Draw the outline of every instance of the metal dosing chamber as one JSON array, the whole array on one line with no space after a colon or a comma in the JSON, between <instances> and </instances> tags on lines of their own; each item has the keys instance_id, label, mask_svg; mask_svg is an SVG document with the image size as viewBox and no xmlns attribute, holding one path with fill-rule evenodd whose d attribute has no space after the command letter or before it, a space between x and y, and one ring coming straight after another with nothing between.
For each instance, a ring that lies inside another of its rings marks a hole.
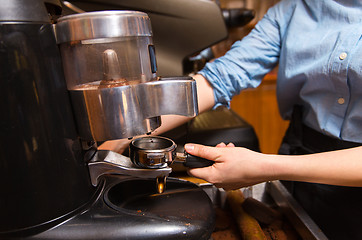
<instances>
[{"instance_id":1,"label":"metal dosing chamber","mask_svg":"<svg viewBox=\"0 0 362 240\"><path fill-rule=\"evenodd\" d=\"M56 30L57 42L60 46L67 87L70 92L80 137L86 140L106 141L104 140L127 138L144 134L152 131L161 125L160 116L170 114L182 115L192 117L198 114L196 83L192 78L175 78L159 79L156 74L157 70L155 51L152 40L152 33L150 20L147 14L136 11L101 11L70 15L60 18L55 28Z\"/></svg>"}]
</instances>

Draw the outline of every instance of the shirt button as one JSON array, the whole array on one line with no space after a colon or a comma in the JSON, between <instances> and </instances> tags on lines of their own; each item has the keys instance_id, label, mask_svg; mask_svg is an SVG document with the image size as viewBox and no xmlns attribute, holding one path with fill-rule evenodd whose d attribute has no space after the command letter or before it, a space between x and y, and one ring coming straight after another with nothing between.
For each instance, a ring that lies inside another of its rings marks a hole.
<instances>
[{"instance_id":1,"label":"shirt button","mask_svg":"<svg viewBox=\"0 0 362 240\"><path fill-rule=\"evenodd\" d=\"M347 57L347 53L346 52L342 52L339 56L340 61L341 60L343 60Z\"/></svg>"},{"instance_id":2,"label":"shirt button","mask_svg":"<svg viewBox=\"0 0 362 240\"><path fill-rule=\"evenodd\" d=\"M345 103L345 99L343 98L339 98L338 101L338 103L342 105L343 104Z\"/></svg>"}]
</instances>

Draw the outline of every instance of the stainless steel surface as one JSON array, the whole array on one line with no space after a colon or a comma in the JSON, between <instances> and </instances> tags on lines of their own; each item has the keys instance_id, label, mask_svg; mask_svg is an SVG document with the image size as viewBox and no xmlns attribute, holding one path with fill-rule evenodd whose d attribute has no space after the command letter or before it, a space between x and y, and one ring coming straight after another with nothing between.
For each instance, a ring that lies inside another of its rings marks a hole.
<instances>
[{"instance_id":1,"label":"stainless steel surface","mask_svg":"<svg viewBox=\"0 0 362 240\"><path fill-rule=\"evenodd\" d=\"M149 19L146 13L134 11L103 11L69 15L60 19L55 27L58 43L60 47L68 90L72 90L83 84L88 84L104 80L110 80L110 73L116 77L120 77L128 82L137 83L155 80L157 70L152 38L152 32Z\"/></svg>"},{"instance_id":2,"label":"stainless steel surface","mask_svg":"<svg viewBox=\"0 0 362 240\"><path fill-rule=\"evenodd\" d=\"M196 91L196 82L193 80L168 80L166 81L155 81L132 85L108 88L100 88L96 85L89 86L84 89L81 88L70 91L78 125L79 134L83 139L101 141L113 139L122 139L144 134L152 131L161 125L158 116L170 114L176 114L191 117L198 115L198 109Z\"/></svg>"},{"instance_id":3,"label":"stainless steel surface","mask_svg":"<svg viewBox=\"0 0 362 240\"><path fill-rule=\"evenodd\" d=\"M297 202L283 185L280 181L274 181L266 183L266 190L272 197L276 203L303 239L307 239L314 240L312 239L321 240L326 240L328 239L321 230Z\"/></svg>"},{"instance_id":4,"label":"stainless steel surface","mask_svg":"<svg viewBox=\"0 0 362 240\"><path fill-rule=\"evenodd\" d=\"M197 116L198 112L195 80L191 79L156 80L156 62L152 40L150 21L146 13L134 11L102 11L70 15L60 18L56 26L56 30L62 56L64 71L67 83L67 87L70 92L80 137L85 140L105 141L115 139L129 138L151 132L161 125L160 116L170 114L182 115L192 117Z\"/></svg>"},{"instance_id":5,"label":"stainless steel surface","mask_svg":"<svg viewBox=\"0 0 362 240\"><path fill-rule=\"evenodd\" d=\"M103 150L99 150L95 155L92 160L88 163L91 181L94 186L97 186L99 182L99 177L106 174L113 174L129 176L133 176L141 178L150 178L167 177L171 173L172 169L166 166L167 167L156 169L146 169L135 166L129 158L120 154L111 151Z\"/></svg>"},{"instance_id":6,"label":"stainless steel surface","mask_svg":"<svg viewBox=\"0 0 362 240\"><path fill-rule=\"evenodd\" d=\"M150 22L148 15L142 12L134 11L115 11L101 11L75 14L62 17L58 19L58 23L56 25L56 35L58 44L66 42L77 41L91 39L113 38L133 36L152 36L152 32ZM88 30L92 29L92 31Z\"/></svg>"},{"instance_id":7,"label":"stainless steel surface","mask_svg":"<svg viewBox=\"0 0 362 240\"><path fill-rule=\"evenodd\" d=\"M143 168L162 168L167 166L167 164L173 161L175 151L177 146L172 140L164 137L153 137L143 137L135 139L130 143L130 157L132 162L136 165Z\"/></svg>"}]
</instances>

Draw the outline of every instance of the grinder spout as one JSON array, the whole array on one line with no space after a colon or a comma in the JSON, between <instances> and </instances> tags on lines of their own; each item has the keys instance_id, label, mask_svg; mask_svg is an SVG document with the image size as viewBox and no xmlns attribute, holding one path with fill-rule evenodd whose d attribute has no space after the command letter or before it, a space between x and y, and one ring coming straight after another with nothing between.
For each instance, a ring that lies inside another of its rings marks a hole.
<instances>
[{"instance_id":1,"label":"grinder spout","mask_svg":"<svg viewBox=\"0 0 362 240\"><path fill-rule=\"evenodd\" d=\"M187 77L160 78L156 76L157 68L155 51L153 43L150 19L146 13L135 11L101 11L69 15L59 18L55 27L57 42L60 48L66 82L71 98L79 134L82 140L99 142L109 140L129 138L149 133L161 126L161 115L173 114L193 117L198 114L198 109L195 80Z\"/></svg>"}]
</instances>

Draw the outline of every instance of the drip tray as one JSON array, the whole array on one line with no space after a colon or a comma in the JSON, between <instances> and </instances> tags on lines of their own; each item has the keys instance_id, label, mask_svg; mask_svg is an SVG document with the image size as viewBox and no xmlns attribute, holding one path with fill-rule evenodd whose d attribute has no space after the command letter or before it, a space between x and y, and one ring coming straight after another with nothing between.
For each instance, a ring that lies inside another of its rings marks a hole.
<instances>
[{"instance_id":1,"label":"drip tray","mask_svg":"<svg viewBox=\"0 0 362 240\"><path fill-rule=\"evenodd\" d=\"M183 180L168 178L166 184L166 190L163 194L156 193L156 181L152 179L138 179L123 181L111 187L105 192L104 199L108 206L120 212L131 214L137 214L145 217L169 219L170 221L183 222L187 225L192 225L198 228L207 228L212 227L213 215L213 209L212 204L208 196L201 188L194 184Z\"/></svg>"},{"instance_id":2,"label":"drip tray","mask_svg":"<svg viewBox=\"0 0 362 240\"><path fill-rule=\"evenodd\" d=\"M81 239L98 240L102 239L113 240L119 239L138 240L167 240L171 239L176 240L208 240L212 233L215 223L214 207L208 195L198 186L188 181L172 178L168 178L166 184L166 191L161 194L157 194L156 183L154 179L121 178L118 176L108 175L104 177L103 186L103 190L96 201L92 206L63 224L34 236L29 239L49 240L60 239L76 240Z\"/></svg>"}]
</instances>

